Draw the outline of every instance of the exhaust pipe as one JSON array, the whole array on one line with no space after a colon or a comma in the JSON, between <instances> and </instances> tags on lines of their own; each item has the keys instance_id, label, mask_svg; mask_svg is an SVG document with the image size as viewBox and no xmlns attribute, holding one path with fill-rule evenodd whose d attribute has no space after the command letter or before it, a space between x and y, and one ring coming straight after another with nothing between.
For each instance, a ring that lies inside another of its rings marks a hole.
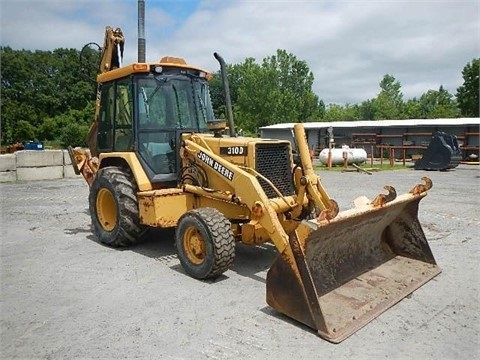
<instances>
[{"instance_id":1,"label":"exhaust pipe","mask_svg":"<svg viewBox=\"0 0 480 360\"><path fill-rule=\"evenodd\" d=\"M145 28L145 0L138 0L138 63L146 63L146 51Z\"/></svg>"},{"instance_id":2,"label":"exhaust pipe","mask_svg":"<svg viewBox=\"0 0 480 360\"><path fill-rule=\"evenodd\" d=\"M214 56L219 63L222 77L222 81L225 95L226 108L227 112L227 116L229 127L229 133L231 137L236 137L234 125L233 114L230 94L226 66L224 59L215 51Z\"/></svg>"}]
</instances>

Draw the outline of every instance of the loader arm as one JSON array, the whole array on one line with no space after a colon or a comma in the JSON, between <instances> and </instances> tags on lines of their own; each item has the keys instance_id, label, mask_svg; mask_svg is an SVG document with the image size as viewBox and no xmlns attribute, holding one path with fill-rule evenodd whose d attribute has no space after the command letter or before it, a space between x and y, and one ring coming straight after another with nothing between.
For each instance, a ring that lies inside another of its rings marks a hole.
<instances>
[{"instance_id":1,"label":"loader arm","mask_svg":"<svg viewBox=\"0 0 480 360\"><path fill-rule=\"evenodd\" d=\"M298 201L301 202L304 195L313 200L318 209L322 211L319 215L324 214L329 214L328 219L329 220L333 219L338 213L338 205L335 200L331 199L326 190L323 186L318 175L314 172L304 128L302 124L299 123L294 125L294 132L295 140L300 157L301 167L303 175L300 179L300 188L297 192ZM305 190L301 189L305 186Z\"/></svg>"}]
</instances>

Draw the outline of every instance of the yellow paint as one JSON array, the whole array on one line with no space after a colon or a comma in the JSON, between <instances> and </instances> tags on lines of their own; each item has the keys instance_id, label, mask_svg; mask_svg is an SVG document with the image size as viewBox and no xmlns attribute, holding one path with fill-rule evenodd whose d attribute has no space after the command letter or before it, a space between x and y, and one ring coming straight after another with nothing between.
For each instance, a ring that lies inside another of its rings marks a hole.
<instances>
[{"instance_id":1,"label":"yellow paint","mask_svg":"<svg viewBox=\"0 0 480 360\"><path fill-rule=\"evenodd\" d=\"M118 68L102 73L97 76L97 82L102 83L114 80L135 74L142 73L149 73L152 66L172 67L203 72L206 74L207 81L211 77L211 73L201 68L183 63L185 64L174 62L161 62L159 63L136 63L128 65ZM171 60L173 58L167 58Z\"/></svg>"},{"instance_id":2,"label":"yellow paint","mask_svg":"<svg viewBox=\"0 0 480 360\"><path fill-rule=\"evenodd\" d=\"M117 209L114 197L112 193L106 188L101 188L97 195L95 209L96 207L98 221L105 231L111 232L116 227L117 223Z\"/></svg>"},{"instance_id":3,"label":"yellow paint","mask_svg":"<svg viewBox=\"0 0 480 360\"><path fill-rule=\"evenodd\" d=\"M133 152L114 152L110 153L101 153L99 157L100 168L103 160L110 158L114 158L116 159L120 158L126 161L130 168L134 176L139 189L139 191L143 191L152 190L152 185L149 180L138 159L137 155Z\"/></svg>"},{"instance_id":4,"label":"yellow paint","mask_svg":"<svg viewBox=\"0 0 480 360\"><path fill-rule=\"evenodd\" d=\"M185 193L178 189L178 193L170 194L161 190L157 190L146 192L138 192L138 200L140 220L142 224L157 227L167 228L176 226L179 218L186 212L194 208L193 205L194 203L192 194Z\"/></svg>"}]
</instances>

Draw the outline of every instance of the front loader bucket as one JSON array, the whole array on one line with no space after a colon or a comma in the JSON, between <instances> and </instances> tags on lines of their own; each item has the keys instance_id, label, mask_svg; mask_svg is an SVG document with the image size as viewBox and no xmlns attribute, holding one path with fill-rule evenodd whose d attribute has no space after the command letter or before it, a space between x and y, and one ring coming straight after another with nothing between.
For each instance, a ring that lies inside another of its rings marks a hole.
<instances>
[{"instance_id":1,"label":"front loader bucket","mask_svg":"<svg viewBox=\"0 0 480 360\"><path fill-rule=\"evenodd\" d=\"M280 312L303 323L316 330L321 337L335 343L342 341L441 272L436 263L418 219L418 206L425 193L416 196L412 194L405 194L381 207L366 205L342 212L329 222L302 224L289 238L290 246L286 248L274 263L267 275L267 303Z\"/></svg>"}]
</instances>

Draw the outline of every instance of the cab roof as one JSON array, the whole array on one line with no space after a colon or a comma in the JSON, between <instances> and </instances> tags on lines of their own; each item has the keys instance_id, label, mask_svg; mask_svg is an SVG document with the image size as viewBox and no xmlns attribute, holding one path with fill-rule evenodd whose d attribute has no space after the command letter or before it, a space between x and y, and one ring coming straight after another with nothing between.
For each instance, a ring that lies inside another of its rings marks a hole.
<instances>
[{"instance_id":1,"label":"cab roof","mask_svg":"<svg viewBox=\"0 0 480 360\"><path fill-rule=\"evenodd\" d=\"M203 69L192 65L187 64L185 60L182 58L167 56L160 59L159 63L135 63L111 70L101 74L97 75L97 82L101 82L100 83L113 80L124 77L134 74L139 73L149 73L151 69L158 66L161 67L178 68L182 69L198 71L200 73L204 73L206 78L209 80L212 75L209 71Z\"/></svg>"}]
</instances>

